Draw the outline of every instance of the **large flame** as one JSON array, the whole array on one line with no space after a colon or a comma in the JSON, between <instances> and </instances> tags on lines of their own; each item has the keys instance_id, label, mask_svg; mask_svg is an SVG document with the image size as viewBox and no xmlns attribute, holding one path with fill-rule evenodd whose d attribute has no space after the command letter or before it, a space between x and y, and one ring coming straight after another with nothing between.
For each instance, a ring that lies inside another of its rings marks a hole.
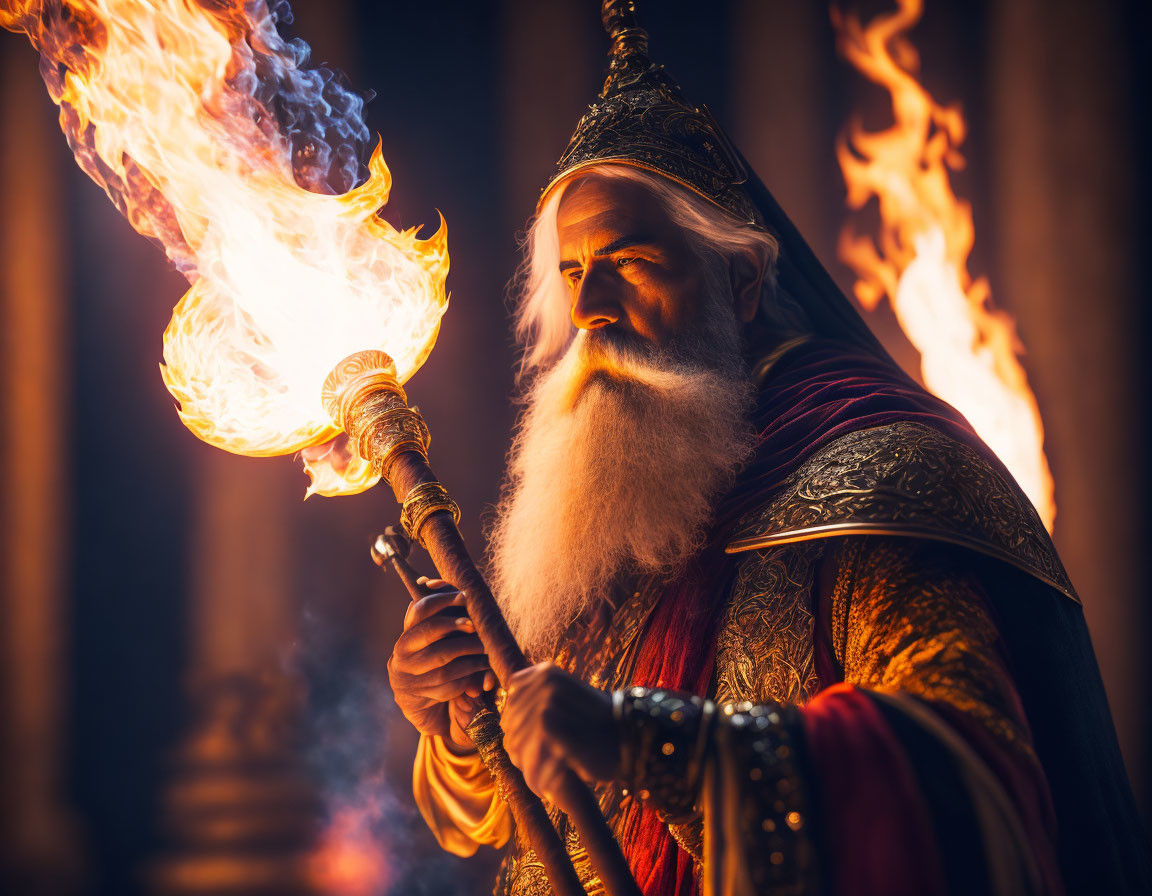
<instances>
[{"instance_id":1,"label":"large flame","mask_svg":"<svg viewBox=\"0 0 1152 896\"><path fill-rule=\"evenodd\" d=\"M401 383L419 368L432 348L447 301L445 285L449 261L444 223L427 241L392 227L376 214L388 199L391 179L378 146L363 171L368 133L362 119L362 100L325 69L306 70L307 46L283 40L275 28L288 7L246 0L2 0L0 26L27 34L42 56L41 72L60 110L60 122L82 168L104 189L137 231L159 242L192 285L176 307L164 336L162 374L185 424L206 443L243 455L280 455L311 447L305 458L320 462L311 490L327 494L358 492L377 481L368 466L347 452L322 448L340 433L321 405L321 386L329 370L353 352L379 348L394 358Z\"/></svg>"},{"instance_id":2,"label":"large flame","mask_svg":"<svg viewBox=\"0 0 1152 896\"><path fill-rule=\"evenodd\" d=\"M1053 482L1043 448L1043 431L1038 406L1018 358L1021 348L1011 316L990 307L988 282L970 277L966 264L975 239L971 206L955 197L948 172L965 164L959 150L967 129L959 107L938 105L916 79L918 56L906 33L922 16L922 0L898 0L898 10L863 25L858 17L832 9L842 55L866 77L889 92L895 121L886 131L870 132L856 119L838 141L837 156L848 188L847 203L854 210L877 198L882 227L877 239L856 233L849 226L841 233L840 256L857 272L856 297L870 311L886 296L906 336L920 354L925 386L962 412L1015 477L1050 531L1054 520Z\"/></svg>"}]
</instances>

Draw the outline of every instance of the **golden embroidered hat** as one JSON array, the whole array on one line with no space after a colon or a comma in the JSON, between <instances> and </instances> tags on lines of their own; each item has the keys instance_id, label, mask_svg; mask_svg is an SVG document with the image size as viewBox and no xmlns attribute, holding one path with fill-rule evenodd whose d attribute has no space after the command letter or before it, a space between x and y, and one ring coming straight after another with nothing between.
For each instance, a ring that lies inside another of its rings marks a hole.
<instances>
[{"instance_id":1,"label":"golden embroidered hat","mask_svg":"<svg viewBox=\"0 0 1152 896\"><path fill-rule=\"evenodd\" d=\"M637 25L633 0L605 0L602 9L604 25L612 41L609 71L598 99L581 120L538 204L542 206L553 189L572 175L593 165L612 163L632 166L658 173L703 196L746 223L763 223L743 186L748 178L743 162L707 108L689 103L671 76L648 58L648 35Z\"/></svg>"},{"instance_id":2,"label":"golden embroidered hat","mask_svg":"<svg viewBox=\"0 0 1152 896\"><path fill-rule=\"evenodd\" d=\"M735 217L737 225L762 227L776 237L779 245L775 290L792 298L806 311L814 334L860 346L887 361L891 359L769 191L748 164L706 107L691 104L671 77L648 57L648 34L637 24L634 0L602 0L602 20L611 41L609 71L597 101L582 118L537 206L538 212L558 185L584 170L603 163L627 165L656 173L703 197Z\"/></svg>"}]
</instances>

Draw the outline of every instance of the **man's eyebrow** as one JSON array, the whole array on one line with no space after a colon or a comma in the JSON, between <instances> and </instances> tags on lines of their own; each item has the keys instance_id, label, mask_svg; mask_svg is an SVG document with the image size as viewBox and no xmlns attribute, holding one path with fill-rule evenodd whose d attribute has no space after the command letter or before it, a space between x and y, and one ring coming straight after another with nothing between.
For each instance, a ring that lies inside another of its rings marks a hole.
<instances>
[{"instance_id":1,"label":"man's eyebrow","mask_svg":"<svg viewBox=\"0 0 1152 896\"><path fill-rule=\"evenodd\" d=\"M632 235L625 235L600 248L596 249L592 254L597 257L609 255L622 249L651 242L649 237L637 234Z\"/></svg>"},{"instance_id":2,"label":"man's eyebrow","mask_svg":"<svg viewBox=\"0 0 1152 896\"><path fill-rule=\"evenodd\" d=\"M620 237L605 245L594 250L592 256L597 257L607 256L626 248L651 242L651 238L640 234L631 234ZM580 266L580 262L569 260L559 262L558 268L561 273Z\"/></svg>"}]
</instances>

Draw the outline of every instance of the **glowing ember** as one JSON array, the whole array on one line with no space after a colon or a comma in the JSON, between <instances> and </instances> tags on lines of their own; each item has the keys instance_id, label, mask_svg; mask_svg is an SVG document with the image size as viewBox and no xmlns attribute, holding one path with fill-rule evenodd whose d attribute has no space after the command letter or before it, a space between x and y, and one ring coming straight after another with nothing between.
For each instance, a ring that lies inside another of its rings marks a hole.
<instances>
[{"instance_id":1,"label":"glowing ember","mask_svg":"<svg viewBox=\"0 0 1152 896\"><path fill-rule=\"evenodd\" d=\"M349 806L338 811L323 834L318 848L308 859L308 879L317 891L335 896L379 896L387 891L391 876L388 859L374 832L381 820L379 810L371 806Z\"/></svg>"},{"instance_id":2,"label":"glowing ember","mask_svg":"<svg viewBox=\"0 0 1152 896\"><path fill-rule=\"evenodd\" d=\"M321 386L329 370L352 352L377 348L394 358L401 383L419 369L434 343L447 300L444 286L449 264L444 223L427 241L392 227L376 214L388 199L391 179L378 147L372 155L366 182L349 190L360 178L368 133L362 119L362 101L324 70L306 70L307 47L281 38L275 27L287 7L243 0L69 0L63 4L31 0L6 0L0 11L0 26L27 34L42 56L41 70L60 111L61 124L81 166L102 187L139 233L158 241L192 285L176 307L164 337L162 374L185 424L207 443L243 455L279 455L325 444L339 432L320 404ZM306 457L320 464L311 490L331 494L358 492L376 482L365 464L321 447Z\"/></svg>"},{"instance_id":3,"label":"glowing ember","mask_svg":"<svg viewBox=\"0 0 1152 896\"><path fill-rule=\"evenodd\" d=\"M1050 531L1054 520L1053 482L1043 448L1043 430L1039 410L1018 358L1021 348L1011 316L990 307L987 281L970 279L966 264L975 238L970 205L955 198L948 172L965 164L958 148L965 137L965 122L958 107L941 107L917 81L918 55L905 33L921 18L923 0L898 0L898 10L863 25L858 17L832 9L842 55L864 76L889 91L896 123L890 129L870 133L856 120L838 142L837 155L848 187L847 204L860 210L873 196L878 200L882 228L877 240L844 229L839 254L859 275L854 291L862 305L871 311L886 295L903 331L921 355L924 385L961 411L1016 478Z\"/></svg>"}]
</instances>

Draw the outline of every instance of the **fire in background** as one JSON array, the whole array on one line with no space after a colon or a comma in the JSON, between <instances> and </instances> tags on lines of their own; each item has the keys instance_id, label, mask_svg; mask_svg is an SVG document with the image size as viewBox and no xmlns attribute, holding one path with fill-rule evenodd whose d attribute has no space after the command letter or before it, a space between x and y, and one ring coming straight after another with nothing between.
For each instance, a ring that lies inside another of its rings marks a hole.
<instances>
[{"instance_id":1,"label":"fire in background","mask_svg":"<svg viewBox=\"0 0 1152 896\"><path fill-rule=\"evenodd\" d=\"M858 233L850 223L841 233L838 253L857 275L854 292L864 309L873 311L886 296L908 341L920 352L924 385L963 413L1020 484L1051 532L1056 512L1053 481L1043 447L1043 427L1038 406L1018 356L1023 352L1012 316L992 305L988 280L971 277L966 266L975 238L971 205L955 196L948 175L966 164L959 150L967 131L960 107L939 105L917 80L919 56L907 33L923 15L923 0L900 0L896 11L876 17L865 26L858 16L832 8L840 52L856 70L888 93L895 123L883 131L867 131L856 118L837 142L837 157L847 185L847 206L857 211L876 198L881 226L877 236Z\"/></svg>"}]
</instances>

